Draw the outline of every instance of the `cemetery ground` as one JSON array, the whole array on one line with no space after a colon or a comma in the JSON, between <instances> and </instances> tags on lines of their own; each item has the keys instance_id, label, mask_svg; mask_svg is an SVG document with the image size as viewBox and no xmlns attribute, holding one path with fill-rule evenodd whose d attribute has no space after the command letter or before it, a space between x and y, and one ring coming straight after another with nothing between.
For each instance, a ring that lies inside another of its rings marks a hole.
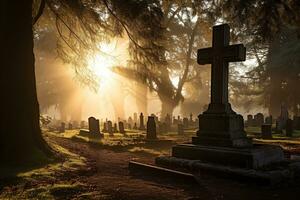
<instances>
[{"instance_id":1,"label":"cemetery ground","mask_svg":"<svg viewBox=\"0 0 300 200\"><path fill-rule=\"evenodd\" d=\"M292 182L271 186L254 183L248 183L227 178L222 178L207 174L196 174L199 184L195 185L181 183L173 180L155 176L134 176L128 173L128 161L133 160L145 163L152 164L157 156L170 154L171 147L177 143L187 142L195 134L195 130L186 131L184 135L179 135L174 132L159 135L160 139L167 139L163 142L153 143L145 143L139 131L132 131L125 136L121 134L116 134L113 136L105 135L104 139L90 138L78 134L80 130L66 130L66 133L59 133L44 131L45 138L58 153L58 159L50 161L39 167L15 170L9 169L1 169L0 180L0 199L117 199L155 199L159 200L168 199L189 199L191 200L202 199L292 199L300 195L300 186L299 182ZM273 139L269 140L264 140L260 139L260 128L250 127L246 129L249 136L255 138L255 142L272 143L280 145L284 148L286 154L296 154L300 155L300 132L295 132L292 139L278 134L273 135Z\"/></svg>"}]
</instances>

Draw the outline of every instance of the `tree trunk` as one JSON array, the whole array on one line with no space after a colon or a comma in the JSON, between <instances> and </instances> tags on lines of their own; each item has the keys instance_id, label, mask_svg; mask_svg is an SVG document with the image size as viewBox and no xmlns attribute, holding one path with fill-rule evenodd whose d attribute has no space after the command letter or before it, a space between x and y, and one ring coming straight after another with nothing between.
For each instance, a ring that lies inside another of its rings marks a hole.
<instances>
[{"instance_id":1,"label":"tree trunk","mask_svg":"<svg viewBox=\"0 0 300 200\"><path fill-rule=\"evenodd\" d=\"M165 97L160 97L161 103L162 103L161 106L161 118L163 122L164 120L168 113L171 117L173 114L173 112L176 106L173 101L172 99Z\"/></svg>"},{"instance_id":2,"label":"tree trunk","mask_svg":"<svg viewBox=\"0 0 300 200\"><path fill-rule=\"evenodd\" d=\"M44 158L51 155L51 151L46 142L43 140L39 124L39 107L37 99L34 64L33 43L32 18L32 0L1 0L0 13L1 17L1 71L0 84L2 96L0 102L1 108L0 131L0 152L1 164L32 164L39 158Z\"/></svg>"}]
</instances>

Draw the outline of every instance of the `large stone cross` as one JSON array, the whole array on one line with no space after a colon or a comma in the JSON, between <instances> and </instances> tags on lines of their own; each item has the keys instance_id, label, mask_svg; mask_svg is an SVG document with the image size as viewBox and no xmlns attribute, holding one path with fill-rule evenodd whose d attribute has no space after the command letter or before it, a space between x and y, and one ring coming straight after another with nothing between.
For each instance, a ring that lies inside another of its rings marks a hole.
<instances>
[{"instance_id":1,"label":"large stone cross","mask_svg":"<svg viewBox=\"0 0 300 200\"><path fill-rule=\"evenodd\" d=\"M230 41L230 28L228 24L222 24L224 25L213 26L213 36L212 47L210 48L199 49L197 57L198 64L202 65L207 64L212 64L211 77L211 102L207 111L207 113L229 113L233 112L230 105L228 101L228 63L238 61L245 61L246 54L246 50L243 44L229 45Z\"/></svg>"}]
</instances>

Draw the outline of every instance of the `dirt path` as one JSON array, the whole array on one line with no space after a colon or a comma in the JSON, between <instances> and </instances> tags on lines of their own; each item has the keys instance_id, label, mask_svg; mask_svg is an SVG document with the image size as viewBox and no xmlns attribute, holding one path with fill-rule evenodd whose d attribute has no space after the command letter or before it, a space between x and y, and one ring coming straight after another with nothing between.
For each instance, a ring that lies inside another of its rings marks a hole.
<instances>
[{"instance_id":1,"label":"dirt path","mask_svg":"<svg viewBox=\"0 0 300 200\"><path fill-rule=\"evenodd\" d=\"M277 188L271 188L259 186L243 184L235 181L220 179L208 176L202 176L200 184L197 186L192 186L182 185L170 182L162 182L158 177L151 180L133 177L129 175L128 168L128 162L132 159L137 159L144 162L152 162L155 156L144 155L140 154L132 153L125 151L115 151L111 149L104 149L100 147L83 142L75 141L69 139L59 138L54 138L55 142L73 152L82 156L86 157L91 168L95 168L95 172L87 177L82 177L81 182L87 183L105 195L109 195L111 199L121 199L144 200L185 199L194 200L199 199L203 200L216 199L271 199L286 199L293 198L300 195L300 186L298 185L281 186Z\"/></svg>"}]
</instances>

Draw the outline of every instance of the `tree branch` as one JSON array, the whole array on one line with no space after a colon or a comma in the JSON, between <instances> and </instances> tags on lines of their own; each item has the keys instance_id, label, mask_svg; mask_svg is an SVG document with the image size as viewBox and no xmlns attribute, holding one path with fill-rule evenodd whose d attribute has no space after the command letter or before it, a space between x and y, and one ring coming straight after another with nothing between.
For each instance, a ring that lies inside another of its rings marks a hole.
<instances>
[{"instance_id":1,"label":"tree branch","mask_svg":"<svg viewBox=\"0 0 300 200\"><path fill-rule=\"evenodd\" d=\"M43 13L46 3L46 0L41 0L41 1L38 12L37 11L37 15L33 18L33 22L32 23L33 25L36 24L36 23Z\"/></svg>"}]
</instances>

